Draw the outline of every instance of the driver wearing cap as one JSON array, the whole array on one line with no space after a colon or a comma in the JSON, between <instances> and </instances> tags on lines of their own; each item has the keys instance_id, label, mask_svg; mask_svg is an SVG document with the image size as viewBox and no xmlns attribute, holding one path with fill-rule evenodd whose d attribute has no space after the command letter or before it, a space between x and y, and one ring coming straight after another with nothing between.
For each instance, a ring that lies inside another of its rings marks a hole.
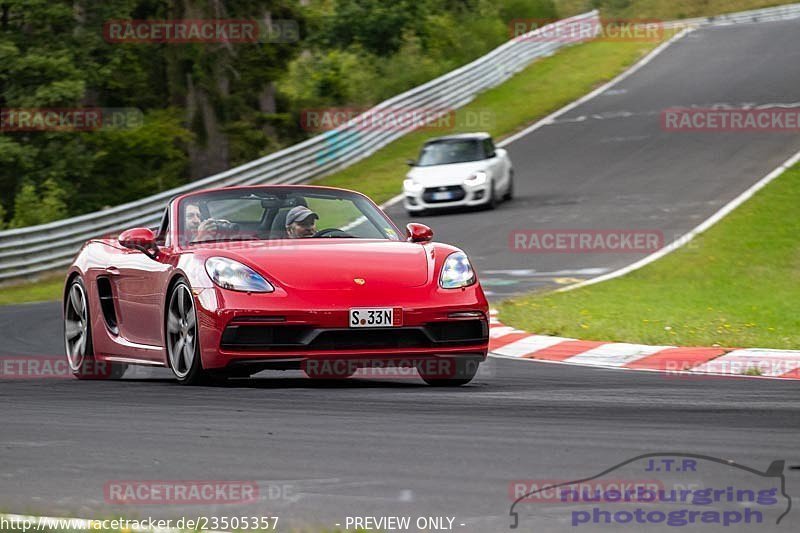
<instances>
[{"instance_id":1,"label":"driver wearing cap","mask_svg":"<svg viewBox=\"0 0 800 533\"><path fill-rule=\"evenodd\" d=\"M317 233L316 222L319 217L315 212L304 206L295 206L287 213L286 220L286 230L289 238L304 238L311 237Z\"/></svg>"}]
</instances>

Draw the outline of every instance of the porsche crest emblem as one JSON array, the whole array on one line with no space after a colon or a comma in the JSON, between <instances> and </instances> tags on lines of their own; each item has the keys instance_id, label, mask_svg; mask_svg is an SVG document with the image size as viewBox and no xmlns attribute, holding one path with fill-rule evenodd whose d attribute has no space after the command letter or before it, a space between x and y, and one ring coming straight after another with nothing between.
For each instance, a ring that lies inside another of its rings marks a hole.
<instances>
[{"instance_id":1,"label":"porsche crest emblem","mask_svg":"<svg viewBox=\"0 0 800 533\"><path fill-rule=\"evenodd\" d=\"M362 278L354 278L353 282L354 281L357 285L363 285L367 282Z\"/></svg>"}]
</instances>

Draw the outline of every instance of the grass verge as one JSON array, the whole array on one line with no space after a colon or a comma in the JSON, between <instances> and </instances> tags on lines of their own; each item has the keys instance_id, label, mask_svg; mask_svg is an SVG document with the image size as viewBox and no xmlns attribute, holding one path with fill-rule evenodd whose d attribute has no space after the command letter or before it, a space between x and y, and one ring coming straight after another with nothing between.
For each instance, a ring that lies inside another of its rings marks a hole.
<instances>
[{"instance_id":1,"label":"grass verge","mask_svg":"<svg viewBox=\"0 0 800 533\"><path fill-rule=\"evenodd\" d=\"M429 138L448 133L482 130L488 131L498 138L509 135L576 99L617 75L655 47L659 43L625 42L590 42L565 49L554 55L536 62L503 84L483 93L467 106L457 111L452 127L445 131L424 131L412 133L398 140L353 166L316 181L317 184L355 189L366 194L380 204L399 193L402 181L407 171L405 160L416 157L421 144ZM0 305L60 299L63 279L59 277L20 285L0 287ZM468 121L481 116L483 121L476 126Z\"/></svg>"},{"instance_id":2,"label":"grass verge","mask_svg":"<svg viewBox=\"0 0 800 533\"><path fill-rule=\"evenodd\" d=\"M800 200L800 168L799 164L775 180L716 225L684 247L639 270L620 278L564 293L534 294L500 303L499 318L505 324L540 334L572 337L588 340L615 341L662 345L745 347L800 349L800 217L796 214Z\"/></svg>"},{"instance_id":3,"label":"grass verge","mask_svg":"<svg viewBox=\"0 0 800 533\"><path fill-rule=\"evenodd\" d=\"M0 287L0 305L5 305L22 303L43 301L60 300L64 285L64 276L60 274L58 275L50 276L34 282L16 285Z\"/></svg>"}]
</instances>

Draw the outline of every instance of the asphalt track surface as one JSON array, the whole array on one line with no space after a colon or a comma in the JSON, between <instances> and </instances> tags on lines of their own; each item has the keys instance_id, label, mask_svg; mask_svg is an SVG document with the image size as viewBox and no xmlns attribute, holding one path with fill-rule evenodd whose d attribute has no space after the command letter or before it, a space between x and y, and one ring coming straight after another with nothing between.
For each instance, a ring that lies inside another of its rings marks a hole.
<instances>
[{"instance_id":1,"label":"asphalt track surface","mask_svg":"<svg viewBox=\"0 0 800 533\"><path fill-rule=\"evenodd\" d=\"M0 511L89 517L116 515L131 517L280 516L280 525L344 526L349 516L451 516L454 531L503 531L509 528L509 485L513 480L583 479L640 454L662 452L707 454L763 470L775 459L786 460L786 492L795 498L795 508L776 530L795 531L800 523L800 469L788 468L800 464L800 395L794 382L694 377L686 378L491 358L471 385L455 390L430 389L417 378L355 379L333 387L310 382L297 373L268 373L224 387L186 388L174 384L164 370L136 370L120 382L82 382L56 379L4 380L0 386ZM770 133L687 134L662 132L658 114L664 107L731 103L788 103L800 100L800 25L800 21L708 29L689 34L621 84L508 147L517 172L517 199L494 212L451 213L421 219L432 225L439 239L462 245L475 260L496 297L553 283L588 268L613 269L632 262L637 256L574 254L533 255L510 252L507 235L512 229L569 228L652 228L674 237L689 230L790 156L800 145L798 135ZM260 500L248 505L110 505L104 501L104 486L115 480L245 480L259 483ZM0 308L3 353L9 356L62 354L60 311L53 303ZM520 509L520 531L659 531L659 527L571 527L562 505L525 503ZM683 480L710 488L733 484L732 470L707 468ZM707 525L694 527L696 531L738 530ZM746 530L775 529L768 522Z\"/></svg>"}]
</instances>

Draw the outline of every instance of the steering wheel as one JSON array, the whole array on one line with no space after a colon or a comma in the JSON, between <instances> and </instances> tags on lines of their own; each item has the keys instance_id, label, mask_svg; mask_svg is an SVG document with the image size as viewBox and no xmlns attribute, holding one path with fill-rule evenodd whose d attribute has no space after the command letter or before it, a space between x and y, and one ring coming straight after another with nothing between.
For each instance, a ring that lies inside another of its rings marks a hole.
<instances>
[{"instance_id":1,"label":"steering wheel","mask_svg":"<svg viewBox=\"0 0 800 533\"><path fill-rule=\"evenodd\" d=\"M332 238L353 238L354 236L348 233L337 228L327 228L316 232L312 237L315 238L325 237Z\"/></svg>"}]
</instances>

